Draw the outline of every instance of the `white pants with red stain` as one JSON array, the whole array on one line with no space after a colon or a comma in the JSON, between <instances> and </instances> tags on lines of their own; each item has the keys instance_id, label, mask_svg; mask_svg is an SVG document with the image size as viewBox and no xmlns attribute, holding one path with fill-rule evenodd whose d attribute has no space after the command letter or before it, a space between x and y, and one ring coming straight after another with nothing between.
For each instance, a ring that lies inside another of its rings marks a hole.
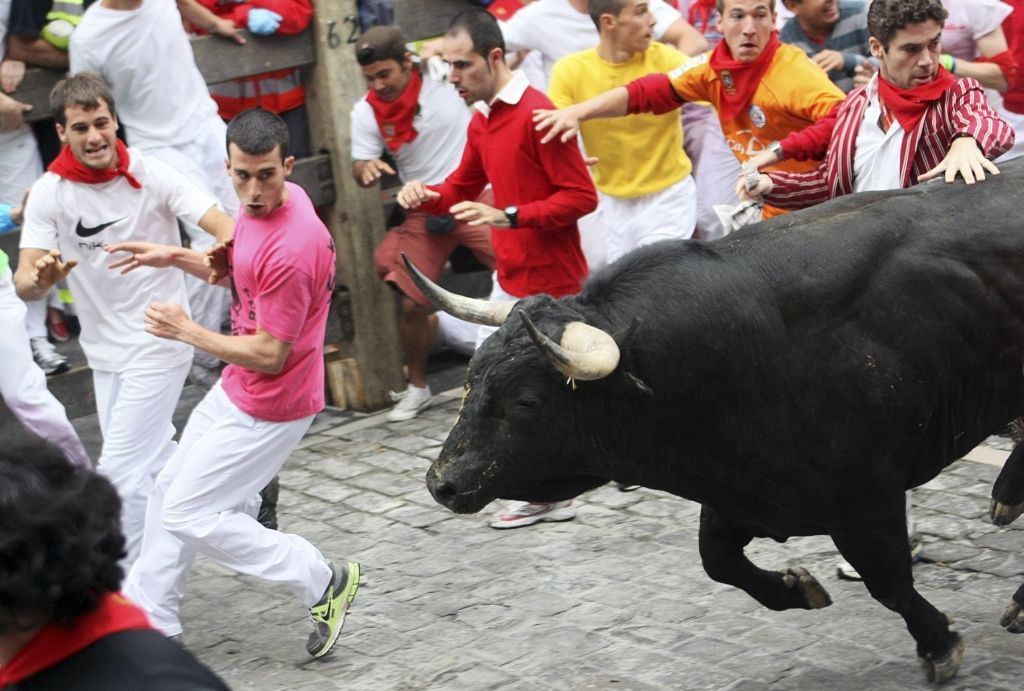
<instances>
[{"instance_id":1,"label":"white pants with red stain","mask_svg":"<svg viewBox=\"0 0 1024 691\"><path fill-rule=\"evenodd\" d=\"M247 509L253 497L276 475L313 421L313 416L290 422L272 422L251 417L231 402L218 381L192 413L175 453L157 479L149 502L142 551L126 579L125 593L146 611L155 626L169 636L182 632L179 614L187 573L196 555L201 553L236 571L286 585L309 608L321 598L331 578L331 570L321 552L302 537L264 528Z\"/></svg>"},{"instance_id":2,"label":"white pants with red stain","mask_svg":"<svg viewBox=\"0 0 1024 691\"><path fill-rule=\"evenodd\" d=\"M26 306L16 295L9 268L0 278L0 393L5 403L24 426L38 436L58 446L72 463L88 467L92 464L66 414L64 407L48 390L45 375L33 359L25 324Z\"/></svg>"}]
</instances>

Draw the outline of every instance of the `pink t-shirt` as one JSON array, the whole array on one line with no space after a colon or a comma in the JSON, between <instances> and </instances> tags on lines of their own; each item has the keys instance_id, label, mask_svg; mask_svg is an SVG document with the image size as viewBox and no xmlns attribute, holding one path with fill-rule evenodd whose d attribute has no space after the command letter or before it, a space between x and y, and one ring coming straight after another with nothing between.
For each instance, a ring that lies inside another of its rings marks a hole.
<instances>
[{"instance_id":1,"label":"pink t-shirt","mask_svg":"<svg viewBox=\"0 0 1024 691\"><path fill-rule=\"evenodd\" d=\"M232 331L234 335L252 335L258 328L293 346L281 372L275 375L253 371L236 365L227 365L222 376L222 386L230 400L243 411L256 418L280 422L296 420L315 414L324 407L324 375L323 346L335 271L335 247L329 232L317 216L307 194L295 184L287 183L288 201L265 218L253 218L242 212L235 227L233 246L229 255L232 297Z\"/></svg>"}]
</instances>

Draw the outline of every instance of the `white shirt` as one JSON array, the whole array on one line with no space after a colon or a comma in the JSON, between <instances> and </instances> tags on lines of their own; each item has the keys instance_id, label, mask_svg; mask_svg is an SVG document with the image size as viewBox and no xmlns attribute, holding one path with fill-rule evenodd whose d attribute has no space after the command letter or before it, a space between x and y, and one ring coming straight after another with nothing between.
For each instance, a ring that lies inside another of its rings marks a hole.
<instances>
[{"instance_id":1,"label":"white shirt","mask_svg":"<svg viewBox=\"0 0 1024 691\"><path fill-rule=\"evenodd\" d=\"M900 172L900 150L902 146L905 132L898 121L894 121L885 133L878 124L881 114L881 108L878 96L878 79L877 74L872 78L867 87L869 99L857 136L854 153L854 192L898 189L902 187Z\"/></svg>"},{"instance_id":2,"label":"white shirt","mask_svg":"<svg viewBox=\"0 0 1024 691\"><path fill-rule=\"evenodd\" d=\"M485 103L481 101L474 102L474 107L485 116L489 118L492 106L496 101L501 101L511 105L517 105L530 84L524 73L520 70L515 70L512 74L510 81L497 93L489 103Z\"/></svg>"},{"instance_id":3,"label":"white shirt","mask_svg":"<svg viewBox=\"0 0 1024 691\"><path fill-rule=\"evenodd\" d=\"M438 184L457 168L465 145L470 112L454 88L447 84L439 84L424 76L419 99L419 112L414 116L413 125L418 134L413 141L402 145L393 155L397 164L399 177L404 181L418 180L428 184ZM386 145L370 105L364 96L353 107L350 120L352 155L353 160L369 160L379 158Z\"/></svg>"},{"instance_id":4,"label":"white shirt","mask_svg":"<svg viewBox=\"0 0 1024 691\"><path fill-rule=\"evenodd\" d=\"M97 1L87 10L72 36L69 52L71 73L88 70L100 73L110 86L119 119L125 127L129 144L144 151L185 145L195 140L208 120L219 120L216 104L210 96L204 79L195 64L192 49L174 0L144 0L138 9L126 11L109 9Z\"/></svg>"},{"instance_id":5,"label":"white shirt","mask_svg":"<svg viewBox=\"0 0 1024 691\"><path fill-rule=\"evenodd\" d=\"M143 241L180 246L177 216L195 224L217 201L170 167L131 148L129 171L142 185L141 189L133 188L123 175L101 184L75 183L48 171L32 186L20 239L20 248L59 249L65 261L73 259L79 263L67 276L82 326L80 341L91 369L116 372L143 367L171 367L191 361L193 350L189 345L153 336L144 331L144 310L153 301L178 303L188 312L188 300L183 273L176 269L141 268L123 275L107 266L117 258L103 250L106 245L128 241Z\"/></svg>"},{"instance_id":6,"label":"white shirt","mask_svg":"<svg viewBox=\"0 0 1024 691\"><path fill-rule=\"evenodd\" d=\"M542 64L545 80L544 84L532 83L537 89L546 90L546 82L556 61L567 55L595 47L600 41L599 33L589 14L575 10L567 0L536 0L521 9L507 21L499 22L504 37L507 53L522 50L536 51L542 55ZM662 0L649 0L649 7L656 20L653 32L654 37L660 39L671 24L681 18L680 13Z\"/></svg>"}]
</instances>

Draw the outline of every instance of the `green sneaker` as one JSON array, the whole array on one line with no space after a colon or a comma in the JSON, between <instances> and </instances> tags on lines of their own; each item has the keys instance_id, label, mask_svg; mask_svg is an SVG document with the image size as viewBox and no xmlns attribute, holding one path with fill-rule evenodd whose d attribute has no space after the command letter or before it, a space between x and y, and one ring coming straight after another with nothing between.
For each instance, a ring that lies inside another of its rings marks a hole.
<instances>
[{"instance_id":1,"label":"green sneaker","mask_svg":"<svg viewBox=\"0 0 1024 691\"><path fill-rule=\"evenodd\" d=\"M326 655L333 648L342 629L348 608L355 597L360 582L360 564L356 562L348 562L347 567L343 566L339 571L332 562L328 562L332 572L332 578L321 600L308 610L314 629L308 638L306 647L309 654L316 658Z\"/></svg>"}]
</instances>

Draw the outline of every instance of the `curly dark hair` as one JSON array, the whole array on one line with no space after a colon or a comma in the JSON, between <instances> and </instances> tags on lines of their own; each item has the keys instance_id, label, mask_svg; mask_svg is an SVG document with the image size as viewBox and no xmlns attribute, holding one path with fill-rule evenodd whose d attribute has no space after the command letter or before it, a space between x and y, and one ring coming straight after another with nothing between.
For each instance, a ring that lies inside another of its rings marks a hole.
<instances>
[{"instance_id":1,"label":"curly dark hair","mask_svg":"<svg viewBox=\"0 0 1024 691\"><path fill-rule=\"evenodd\" d=\"M26 433L13 435L5 428L5 442L0 448L0 634L29 629L49 621L66 624L95 609L104 593L118 591L124 574L118 561L125 556L125 541L120 524L121 501L109 480L92 471L73 466L56 447Z\"/></svg>"},{"instance_id":2,"label":"curly dark hair","mask_svg":"<svg viewBox=\"0 0 1024 691\"><path fill-rule=\"evenodd\" d=\"M941 27L949 15L940 0L873 0L868 11L867 20L869 35L875 38L887 50L896 32L912 24L918 24L931 20L937 21Z\"/></svg>"}]
</instances>

